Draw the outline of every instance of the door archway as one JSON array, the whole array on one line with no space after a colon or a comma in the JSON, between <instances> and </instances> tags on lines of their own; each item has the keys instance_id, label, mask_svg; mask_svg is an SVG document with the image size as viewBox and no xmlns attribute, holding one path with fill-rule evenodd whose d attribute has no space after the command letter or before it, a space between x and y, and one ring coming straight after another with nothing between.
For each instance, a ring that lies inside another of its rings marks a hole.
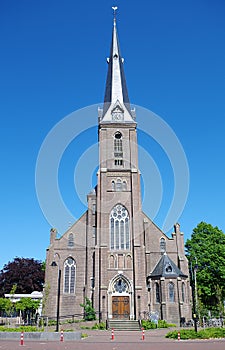
<instances>
[{"instance_id":1,"label":"door archway","mask_svg":"<svg viewBox=\"0 0 225 350\"><path fill-rule=\"evenodd\" d=\"M108 297L109 303L108 307L109 315L109 319L129 320L134 318L133 305L133 290L131 281L123 275L119 274L110 281L108 292L109 298Z\"/></svg>"}]
</instances>

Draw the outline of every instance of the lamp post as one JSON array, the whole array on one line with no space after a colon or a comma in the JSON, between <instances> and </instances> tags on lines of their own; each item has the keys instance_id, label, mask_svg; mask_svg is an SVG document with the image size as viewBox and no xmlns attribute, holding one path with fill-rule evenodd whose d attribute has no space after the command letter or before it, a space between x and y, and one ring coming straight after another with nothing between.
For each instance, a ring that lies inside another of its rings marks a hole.
<instances>
[{"instance_id":1,"label":"lamp post","mask_svg":"<svg viewBox=\"0 0 225 350\"><path fill-rule=\"evenodd\" d=\"M196 274L198 267L197 263L197 259L195 257L196 263L193 268L192 261L191 259L190 262L191 273L192 287L192 291L193 307L193 311L194 327L196 333L197 331L197 320L198 306L198 302L197 285L197 278Z\"/></svg>"},{"instance_id":2,"label":"lamp post","mask_svg":"<svg viewBox=\"0 0 225 350\"><path fill-rule=\"evenodd\" d=\"M56 261L53 261L51 264L52 267L58 266L58 275L57 288L57 305L56 322L56 330L54 331L58 332L59 330L59 319L60 303L60 292L61 276L60 261L60 257L58 253L55 253L54 258L57 254L58 258L58 265L57 265Z\"/></svg>"}]
</instances>

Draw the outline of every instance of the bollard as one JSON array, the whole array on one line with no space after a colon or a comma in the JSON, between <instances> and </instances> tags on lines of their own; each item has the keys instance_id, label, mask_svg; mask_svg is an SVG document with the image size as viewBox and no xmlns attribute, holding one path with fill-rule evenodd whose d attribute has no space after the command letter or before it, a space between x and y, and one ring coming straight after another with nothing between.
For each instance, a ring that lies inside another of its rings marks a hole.
<instances>
[{"instance_id":1,"label":"bollard","mask_svg":"<svg viewBox=\"0 0 225 350\"><path fill-rule=\"evenodd\" d=\"M20 344L21 346L24 345L24 333L22 330L20 340Z\"/></svg>"},{"instance_id":2,"label":"bollard","mask_svg":"<svg viewBox=\"0 0 225 350\"><path fill-rule=\"evenodd\" d=\"M111 340L114 340L114 329L112 328Z\"/></svg>"},{"instance_id":3,"label":"bollard","mask_svg":"<svg viewBox=\"0 0 225 350\"><path fill-rule=\"evenodd\" d=\"M180 339L180 332L178 332L178 342Z\"/></svg>"},{"instance_id":4,"label":"bollard","mask_svg":"<svg viewBox=\"0 0 225 350\"><path fill-rule=\"evenodd\" d=\"M145 332L143 327L142 329L142 340L146 339L145 338Z\"/></svg>"},{"instance_id":5,"label":"bollard","mask_svg":"<svg viewBox=\"0 0 225 350\"><path fill-rule=\"evenodd\" d=\"M61 329L60 338L61 343L64 339L63 329L62 331Z\"/></svg>"}]
</instances>

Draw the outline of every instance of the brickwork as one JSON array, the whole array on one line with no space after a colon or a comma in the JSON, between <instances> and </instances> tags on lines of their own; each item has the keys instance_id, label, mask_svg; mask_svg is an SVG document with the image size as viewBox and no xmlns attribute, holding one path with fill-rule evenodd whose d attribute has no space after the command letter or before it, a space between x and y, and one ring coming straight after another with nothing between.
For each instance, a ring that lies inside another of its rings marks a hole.
<instances>
[{"instance_id":1,"label":"brickwork","mask_svg":"<svg viewBox=\"0 0 225 350\"><path fill-rule=\"evenodd\" d=\"M84 302L85 296L92 300L95 310L100 313L102 319L113 318L112 311L112 295L118 295L113 288L113 284L121 275L131 288L123 294L129 296L130 310L129 318L138 318L145 311L158 311L160 318L179 324L180 317L191 318L191 297L189 281L187 260L184 254L184 247L183 234L180 230L180 225L176 224L171 238L167 237L142 211L141 205L140 174L137 167L137 150L136 133L134 125L116 126L110 124L99 128L100 150L100 168L98 174L98 181L97 192L93 191L87 196L88 210L61 238L57 238L56 231L51 229L50 245L47 251L46 283L49 287L46 297L47 301L44 313L51 317L56 317L57 287L57 272L60 267L62 274L60 288L61 292L60 301L60 316L83 313L83 308L79 305ZM110 250L110 227L109 220L110 212L118 203L124 206L128 211L130 220L130 250L116 249ZM163 255L159 244L162 237L165 241L165 248L169 257L179 268L186 277L169 279L163 278L151 281L151 287L147 286L147 279ZM126 139L124 143L124 153L128 159L122 168L115 167L113 161L113 136L119 129ZM74 294L64 293L64 284L65 272L64 263L68 257L74 258L76 266L76 286ZM169 302L168 285L172 280L175 290L175 298L173 302ZM126 188L120 191L115 191L112 184L119 180L126 182ZM159 283L161 296L160 302L156 301L154 286L155 282ZM72 233L73 239L73 244L68 244ZM56 260L58 268L51 264Z\"/></svg>"},{"instance_id":2,"label":"brickwork","mask_svg":"<svg viewBox=\"0 0 225 350\"><path fill-rule=\"evenodd\" d=\"M50 235L50 245L47 250L46 271L46 281L44 301L44 313L51 318L56 316L58 288L58 274L61 270L60 293L60 316L80 314L84 311L80 305L87 297L91 300L96 311L103 320L113 318L138 319L143 312L150 311L158 312L160 318L179 324L181 317L191 319L191 297L189 281L188 263L184 253L184 240L179 224L176 224L171 238L169 238L142 212L140 178L140 172L138 166L138 152L135 113L130 109L122 62L120 55L115 22L114 24L112 45L106 87L105 101L103 110L99 110L99 169L97 175L97 186L87 197L87 210L81 218L58 239L56 230L52 229ZM156 273L157 267L164 261L168 265L171 273L165 272L166 266L161 266L161 272Z\"/></svg>"}]
</instances>

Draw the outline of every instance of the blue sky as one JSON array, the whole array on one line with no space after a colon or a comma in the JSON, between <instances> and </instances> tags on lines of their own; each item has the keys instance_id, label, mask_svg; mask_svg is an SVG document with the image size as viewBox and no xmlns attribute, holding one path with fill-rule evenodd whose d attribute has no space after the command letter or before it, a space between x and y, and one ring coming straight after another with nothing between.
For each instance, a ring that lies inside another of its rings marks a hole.
<instances>
[{"instance_id":1,"label":"blue sky","mask_svg":"<svg viewBox=\"0 0 225 350\"><path fill-rule=\"evenodd\" d=\"M117 19L121 50L125 60L125 70L130 99L133 104L149 109L161 117L172 128L182 145L188 161L190 172L190 189L185 208L178 220L186 240L200 221L205 221L225 231L225 167L224 160L225 106L224 102L225 86L225 5L223 0L203 0L193 1L163 0L117 1L105 0L76 2L71 0L61 1L12 0L0 2L1 62L0 66L1 166L1 209L1 243L0 268L16 256L30 257L45 260L45 250L49 243L49 230L54 225L46 220L39 206L35 186L35 170L38 153L47 134L61 120L69 114L81 108L101 103L103 99L107 69L106 58L109 54L112 28L112 6L116 4L119 8ZM77 197L73 181L74 169L81 153L97 141L95 127L81 141L75 140L67 149L61 162L58 176L62 198L77 219L85 210L85 204ZM150 141L146 147L160 170L163 184L162 205L154 221L162 227L172 196L171 170L168 170L168 160L155 142ZM82 197L91 190L90 183L83 183ZM144 147L146 137L139 132L140 142ZM97 123L97 110L92 119ZM148 203L143 210L149 214ZM95 183L94 169L91 174ZM62 226L69 227L66 221Z\"/></svg>"}]
</instances>

